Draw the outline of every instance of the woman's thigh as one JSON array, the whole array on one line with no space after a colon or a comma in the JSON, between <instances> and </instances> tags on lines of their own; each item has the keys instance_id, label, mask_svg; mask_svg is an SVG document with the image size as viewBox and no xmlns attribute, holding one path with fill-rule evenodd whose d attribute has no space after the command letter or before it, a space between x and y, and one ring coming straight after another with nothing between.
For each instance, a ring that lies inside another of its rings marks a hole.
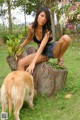
<instances>
[{"instance_id":1,"label":"woman's thigh","mask_svg":"<svg viewBox=\"0 0 80 120\"><path fill-rule=\"evenodd\" d=\"M29 54L31 55L26 56L19 60L19 63L23 65L23 66L27 66L30 65L30 64L34 58L36 54L37 53L32 53L34 54ZM44 62L48 60L49 59L45 56L41 54L37 60L36 63Z\"/></svg>"},{"instance_id":2,"label":"woman's thigh","mask_svg":"<svg viewBox=\"0 0 80 120\"><path fill-rule=\"evenodd\" d=\"M53 57L56 58L57 58L60 52L61 47L59 43L58 41L54 47L53 52Z\"/></svg>"}]
</instances>

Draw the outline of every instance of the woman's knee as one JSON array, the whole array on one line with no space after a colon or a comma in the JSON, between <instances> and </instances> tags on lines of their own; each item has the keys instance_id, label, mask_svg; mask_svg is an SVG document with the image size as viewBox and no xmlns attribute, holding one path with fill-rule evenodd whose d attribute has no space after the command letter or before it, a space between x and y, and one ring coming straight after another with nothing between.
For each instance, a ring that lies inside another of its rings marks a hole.
<instances>
[{"instance_id":1,"label":"woman's knee","mask_svg":"<svg viewBox=\"0 0 80 120\"><path fill-rule=\"evenodd\" d=\"M22 59L21 58L18 62L18 67L24 67L24 64Z\"/></svg>"},{"instance_id":2,"label":"woman's knee","mask_svg":"<svg viewBox=\"0 0 80 120\"><path fill-rule=\"evenodd\" d=\"M71 38L67 35L63 35L62 38L66 43L70 43L71 42Z\"/></svg>"}]
</instances>

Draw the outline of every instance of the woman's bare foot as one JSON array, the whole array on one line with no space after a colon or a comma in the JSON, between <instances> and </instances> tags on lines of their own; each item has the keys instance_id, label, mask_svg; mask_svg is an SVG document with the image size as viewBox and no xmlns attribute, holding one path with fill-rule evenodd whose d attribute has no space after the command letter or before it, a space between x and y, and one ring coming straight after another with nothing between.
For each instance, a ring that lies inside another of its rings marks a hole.
<instances>
[{"instance_id":1,"label":"woman's bare foot","mask_svg":"<svg viewBox=\"0 0 80 120\"><path fill-rule=\"evenodd\" d=\"M58 58L58 63L57 63L59 67L64 68L65 66L63 58Z\"/></svg>"}]
</instances>

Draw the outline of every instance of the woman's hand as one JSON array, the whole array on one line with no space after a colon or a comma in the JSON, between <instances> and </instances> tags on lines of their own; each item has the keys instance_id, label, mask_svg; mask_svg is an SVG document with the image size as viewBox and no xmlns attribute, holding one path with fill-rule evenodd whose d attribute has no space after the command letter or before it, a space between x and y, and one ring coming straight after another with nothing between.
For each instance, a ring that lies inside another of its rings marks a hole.
<instances>
[{"instance_id":1,"label":"woman's hand","mask_svg":"<svg viewBox=\"0 0 80 120\"><path fill-rule=\"evenodd\" d=\"M35 63L31 63L26 70L28 72L31 74L33 74L34 69L35 67Z\"/></svg>"},{"instance_id":2,"label":"woman's hand","mask_svg":"<svg viewBox=\"0 0 80 120\"><path fill-rule=\"evenodd\" d=\"M45 35L46 36L49 38L51 36L50 31L47 31Z\"/></svg>"}]
</instances>

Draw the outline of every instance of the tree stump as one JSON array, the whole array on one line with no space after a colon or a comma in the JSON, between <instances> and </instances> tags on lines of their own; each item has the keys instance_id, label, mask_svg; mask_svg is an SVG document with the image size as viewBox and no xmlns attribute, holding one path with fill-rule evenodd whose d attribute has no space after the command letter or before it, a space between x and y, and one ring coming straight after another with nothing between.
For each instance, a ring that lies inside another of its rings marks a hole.
<instances>
[{"instance_id":1,"label":"tree stump","mask_svg":"<svg viewBox=\"0 0 80 120\"><path fill-rule=\"evenodd\" d=\"M62 88L64 88L66 82L68 71L65 69L58 69L54 68L51 66L47 64L45 63L47 62L42 62L44 63L40 63L36 65L35 69L33 74L34 80L35 89L41 94L46 94L48 96L52 96L54 93ZM7 57L7 60L10 67L12 71L17 69L17 60L16 62L15 58ZM35 52L36 50L32 47L26 47L26 50L23 52L22 57Z\"/></svg>"}]
</instances>

